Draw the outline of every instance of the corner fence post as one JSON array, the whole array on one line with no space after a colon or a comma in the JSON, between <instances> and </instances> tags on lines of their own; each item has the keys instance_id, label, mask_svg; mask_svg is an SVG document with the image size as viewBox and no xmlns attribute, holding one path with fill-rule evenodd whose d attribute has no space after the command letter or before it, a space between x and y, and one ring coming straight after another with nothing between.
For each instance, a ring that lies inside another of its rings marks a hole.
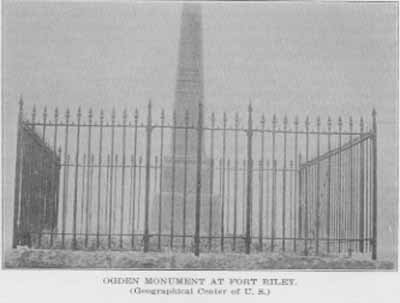
<instances>
[{"instance_id":1,"label":"corner fence post","mask_svg":"<svg viewBox=\"0 0 400 303\"><path fill-rule=\"evenodd\" d=\"M20 202L21 198L20 199L21 194L20 185L22 181L21 179L22 159L22 130L23 104L23 100L21 95L19 102L19 108L17 126L17 135L16 158L15 181L14 204L14 217L13 221L14 225L13 234L13 242L12 247L15 248L19 242L21 237L20 233L21 219L20 215L22 206Z\"/></svg>"},{"instance_id":2,"label":"corner fence post","mask_svg":"<svg viewBox=\"0 0 400 303\"><path fill-rule=\"evenodd\" d=\"M375 260L377 259L377 133L376 112L375 108L372 113L372 150L373 156L372 154L373 159L372 166L372 185L373 187L372 206L373 207L372 214L372 259Z\"/></svg>"},{"instance_id":3,"label":"corner fence post","mask_svg":"<svg viewBox=\"0 0 400 303\"><path fill-rule=\"evenodd\" d=\"M197 162L197 171L196 194L195 217L195 233L194 237L195 251L195 256L199 256L200 252L200 214L201 192L201 173L202 151L202 127L203 129L202 120L202 116L203 106L202 102L199 103L198 122L198 127Z\"/></svg>"},{"instance_id":4,"label":"corner fence post","mask_svg":"<svg viewBox=\"0 0 400 303\"><path fill-rule=\"evenodd\" d=\"M246 214L246 233L245 237L246 241L246 254L250 254L251 238L251 218L252 196L252 141L252 137L253 133L252 126L252 107L249 103L248 112L248 119L247 142L247 198L246 203L247 201Z\"/></svg>"},{"instance_id":5,"label":"corner fence post","mask_svg":"<svg viewBox=\"0 0 400 303\"><path fill-rule=\"evenodd\" d=\"M143 240L144 244L144 252L148 252L149 248L149 214L150 182L150 172L151 150L151 136L152 128L151 105L151 101L149 101L148 106L148 112L146 132L147 137L146 142L146 169L145 176L146 180L145 187L145 209L144 232L144 236Z\"/></svg>"}]
</instances>

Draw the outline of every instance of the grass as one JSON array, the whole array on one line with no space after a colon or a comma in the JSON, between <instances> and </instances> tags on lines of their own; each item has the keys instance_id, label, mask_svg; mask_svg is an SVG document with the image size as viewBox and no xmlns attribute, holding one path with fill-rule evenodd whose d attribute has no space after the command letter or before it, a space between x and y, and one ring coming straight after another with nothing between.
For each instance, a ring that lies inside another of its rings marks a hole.
<instances>
[{"instance_id":1,"label":"grass","mask_svg":"<svg viewBox=\"0 0 400 303\"><path fill-rule=\"evenodd\" d=\"M55 249L31 249L20 247L5 252L5 268L42 268L109 269L170 269L239 270L325 270L394 270L393 262L383 261L373 261L364 256L356 256L349 258L342 256L304 256L291 254L273 253L256 253L248 255L240 253L204 253L197 257L190 253L164 252L154 252L146 253L134 251L78 251Z\"/></svg>"}]
</instances>

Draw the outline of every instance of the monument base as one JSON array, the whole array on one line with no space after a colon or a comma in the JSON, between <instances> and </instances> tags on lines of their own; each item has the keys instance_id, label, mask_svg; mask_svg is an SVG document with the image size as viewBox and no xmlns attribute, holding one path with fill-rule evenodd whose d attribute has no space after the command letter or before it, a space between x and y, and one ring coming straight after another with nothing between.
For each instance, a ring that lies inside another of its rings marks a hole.
<instances>
[{"instance_id":1,"label":"monument base","mask_svg":"<svg viewBox=\"0 0 400 303\"><path fill-rule=\"evenodd\" d=\"M159 228L159 211L160 197L161 199L161 234L168 236L171 232L171 224L173 224L173 228L174 236L183 236L184 232L188 236L194 235L195 229L196 193L189 193L186 195L185 220L185 229L184 226L184 195L180 192L175 192L173 196L172 192L165 192L156 195L152 205L151 211L150 234L158 234ZM202 192L201 194L200 209L200 234L204 236L209 235L210 219L211 218L211 229L213 235L220 233L221 209L220 197L216 195L213 195L210 200L210 194ZM210 202L212 206L211 216L210 218ZM174 195L174 200L172 199Z\"/></svg>"}]
</instances>

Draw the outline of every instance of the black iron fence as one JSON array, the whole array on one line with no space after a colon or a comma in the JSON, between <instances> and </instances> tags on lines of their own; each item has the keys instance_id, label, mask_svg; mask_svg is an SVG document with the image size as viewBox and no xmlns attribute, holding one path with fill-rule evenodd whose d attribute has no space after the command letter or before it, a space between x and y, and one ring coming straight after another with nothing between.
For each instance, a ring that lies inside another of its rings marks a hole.
<instances>
[{"instance_id":1,"label":"black iron fence","mask_svg":"<svg viewBox=\"0 0 400 303\"><path fill-rule=\"evenodd\" d=\"M375 112L370 125L361 120L359 131L354 131L352 121L345 128L340 118L335 128L329 118L324 128L318 117L313 124L308 117L302 123L296 116L291 123L286 116L280 122L274 114L269 124L263 114L255 120L251 105L245 115L206 115L200 104L197 117L189 117L188 112L173 113L169 119L162 109L159 120L154 118L154 111L149 103L145 117L141 119L138 109L131 113L124 109L119 123L115 109L108 118L101 110L96 121L94 112L90 109L85 120L80 109L73 123L68 109L62 122L56 109L52 120L48 118L46 108L41 121L37 121L35 108L30 121L24 119L21 102L20 124L31 131L42 132L41 140L60 152L60 181L57 190L58 211L50 230L30 229L31 234L41 233L41 241L33 241L32 247L87 249L128 249L149 251L166 250L194 251L197 256L202 251L292 251L300 253L327 253L370 252L376 259L376 135ZM20 192L32 189L16 183L16 206L19 202ZM22 158L17 155L17 171Z\"/></svg>"}]
</instances>

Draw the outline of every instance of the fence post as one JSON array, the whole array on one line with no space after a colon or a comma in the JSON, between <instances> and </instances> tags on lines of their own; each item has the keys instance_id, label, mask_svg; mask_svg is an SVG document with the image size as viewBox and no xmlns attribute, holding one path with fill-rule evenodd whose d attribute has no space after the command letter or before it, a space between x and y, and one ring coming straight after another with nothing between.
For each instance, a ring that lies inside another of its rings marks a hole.
<instances>
[{"instance_id":1,"label":"fence post","mask_svg":"<svg viewBox=\"0 0 400 303\"><path fill-rule=\"evenodd\" d=\"M123 246L123 235L124 219L124 215L125 193L125 179L126 157L126 141L127 119L127 110L126 107L123 111L123 115L122 144L122 160L121 167L122 165L121 172L122 176L121 177L121 195L120 216L120 241L119 245L122 250Z\"/></svg>"},{"instance_id":2,"label":"fence post","mask_svg":"<svg viewBox=\"0 0 400 303\"><path fill-rule=\"evenodd\" d=\"M151 101L149 101L148 106L148 112L146 132L146 170L145 175L146 173L145 179L146 177L145 184L145 207L144 230L144 236L143 240L144 244L144 252L148 252L149 248L149 206L150 192L149 194L150 188L150 172L151 150L151 136L152 128L151 105Z\"/></svg>"},{"instance_id":3,"label":"fence post","mask_svg":"<svg viewBox=\"0 0 400 303\"><path fill-rule=\"evenodd\" d=\"M331 222L330 218L331 214L331 153L330 155L331 149L331 132L332 122L330 117L328 117L328 151L329 155L328 160L328 166L327 171L328 169L327 176L328 174L327 183L328 183L327 188L327 224L326 228L327 236L327 243L326 245L328 254L330 251L330 232L331 234L330 226Z\"/></svg>"},{"instance_id":4,"label":"fence post","mask_svg":"<svg viewBox=\"0 0 400 303\"><path fill-rule=\"evenodd\" d=\"M102 163L102 159L103 137L103 130L104 114L103 110L101 110L100 115L100 127L99 140L98 161L98 182L97 203L97 221L96 242L96 247L99 248L100 242L100 225L101 193L101 181Z\"/></svg>"},{"instance_id":5,"label":"fence post","mask_svg":"<svg viewBox=\"0 0 400 303\"><path fill-rule=\"evenodd\" d=\"M20 188L20 183L22 182L21 178L21 174L20 172L22 168L22 131L23 105L22 95L19 100L19 108L17 126L17 136L16 159L15 180L14 203L14 219L13 242L12 247L15 249L20 239L20 218L19 214L21 213L20 197L21 193Z\"/></svg>"},{"instance_id":6,"label":"fence post","mask_svg":"<svg viewBox=\"0 0 400 303\"><path fill-rule=\"evenodd\" d=\"M58 205L58 199L59 181L55 181L58 180L58 172L57 163L55 163L53 167L53 176L54 180L52 192L54 195L54 203L52 208L51 221L50 245L50 249L53 245L54 237L55 226L55 222L58 220L57 219L58 212L55 211L56 205ZM56 108L54 114L54 126L53 147L53 151L57 153L57 141L58 119L58 108ZM56 162L57 160L57 156L55 161Z\"/></svg>"},{"instance_id":7,"label":"fence post","mask_svg":"<svg viewBox=\"0 0 400 303\"><path fill-rule=\"evenodd\" d=\"M252 126L252 107L250 102L248 109L248 119L247 142L247 196L246 219L246 254L250 254L251 238L251 218L252 196L252 141L252 137L253 133Z\"/></svg>"},{"instance_id":8,"label":"fence post","mask_svg":"<svg viewBox=\"0 0 400 303\"><path fill-rule=\"evenodd\" d=\"M372 205L373 208L372 213L372 237L373 235L372 242L372 259L375 260L377 259L377 202L377 130L376 115L376 111L377 110L373 109L372 116L373 121L372 122L372 150L373 156L372 154L373 159L372 168L372 184L373 188Z\"/></svg>"},{"instance_id":9,"label":"fence post","mask_svg":"<svg viewBox=\"0 0 400 303\"><path fill-rule=\"evenodd\" d=\"M308 223L309 217L308 200L308 170L312 170L310 169L312 168L308 169L305 165L305 176L304 180L305 184L304 186L305 190L304 204L305 202L304 215L305 224L304 229L304 235L305 239L304 242L305 246L304 249L304 253L307 257L308 253ZM306 152L305 161L306 165L309 160L309 127L310 121L309 123L309 119L308 115L305 122L306 132Z\"/></svg>"},{"instance_id":10,"label":"fence post","mask_svg":"<svg viewBox=\"0 0 400 303\"><path fill-rule=\"evenodd\" d=\"M158 210L158 250L161 251L161 237L162 215L162 188L163 182L162 184L163 174L163 162L164 158L163 154L164 146L164 123L165 115L164 108L161 112L161 119L160 150L160 157L159 155L160 161L159 183L159 196L158 205L159 203Z\"/></svg>"},{"instance_id":11,"label":"fence post","mask_svg":"<svg viewBox=\"0 0 400 303\"><path fill-rule=\"evenodd\" d=\"M318 158L317 167L316 187L317 192L316 209L315 217L316 223L316 253L318 256L319 252L319 245L320 239L319 241L320 235L320 195L320 166L321 160L319 159L320 155L320 130L321 122L320 117L317 117L317 160Z\"/></svg>"},{"instance_id":12,"label":"fence post","mask_svg":"<svg viewBox=\"0 0 400 303\"><path fill-rule=\"evenodd\" d=\"M233 229L233 251L237 250L236 249L237 224L237 220L238 188L238 143L239 121L239 117L237 111L235 114L235 121L234 142L234 208Z\"/></svg>"},{"instance_id":13,"label":"fence post","mask_svg":"<svg viewBox=\"0 0 400 303\"><path fill-rule=\"evenodd\" d=\"M297 115L295 118L294 124L295 128L294 143L294 168L295 174L294 172L295 177L294 184L294 195L295 199L294 204L294 220L293 224L294 228L293 232L294 236L293 247L295 253L297 250L297 225L298 227L297 218L297 213L299 205L297 205L297 201L299 201L299 196L297 200L296 197L297 193L298 195L298 185L299 181L298 166L299 165L298 160L298 130L299 120Z\"/></svg>"},{"instance_id":14,"label":"fence post","mask_svg":"<svg viewBox=\"0 0 400 303\"><path fill-rule=\"evenodd\" d=\"M110 165L110 169L109 176L110 180L109 191L109 198L108 227L108 249L111 249L112 245L112 223L113 219L112 214L113 192L113 178L114 156L114 145L115 123L115 108L112 109L111 124L111 146Z\"/></svg>"},{"instance_id":15,"label":"fence post","mask_svg":"<svg viewBox=\"0 0 400 303\"><path fill-rule=\"evenodd\" d=\"M222 202L221 213L221 237L220 241L221 249L222 253L224 250L224 238L225 228L224 230L225 224L225 179L226 157L226 127L227 119L226 114L224 111L223 118L223 130L222 137L223 135L222 150L223 148L222 155L221 177L221 198Z\"/></svg>"},{"instance_id":16,"label":"fence post","mask_svg":"<svg viewBox=\"0 0 400 303\"><path fill-rule=\"evenodd\" d=\"M214 177L214 137L215 119L215 115L213 112L211 115L211 132L210 137L211 135L210 141L211 139L210 146L210 156L211 160L210 167L210 171L209 198L209 236L208 241L209 251L211 251L212 247L212 229L213 207L213 203Z\"/></svg>"},{"instance_id":17,"label":"fence post","mask_svg":"<svg viewBox=\"0 0 400 303\"><path fill-rule=\"evenodd\" d=\"M359 190L360 194L359 199L359 208L360 212L359 217L359 250L362 254L364 251L364 215L365 217L364 210L365 208L364 203L364 142L360 142L360 157L359 161L360 169L360 175L359 186L360 186ZM363 135L364 129L364 124L363 119L361 116L360 123L360 137L364 136Z\"/></svg>"},{"instance_id":18,"label":"fence post","mask_svg":"<svg viewBox=\"0 0 400 303\"><path fill-rule=\"evenodd\" d=\"M202 122L203 118L202 117L203 106L202 101L199 103L198 122L198 134L197 157L197 171L196 194L195 218L195 233L194 237L195 247L195 256L199 256L200 250L200 214L201 192L201 185L202 151L202 129L203 127Z\"/></svg>"},{"instance_id":19,"label":"fence post","mask_svg":"<svg viewBox=\"0 0 400 303\"><path fill-rule=\"evenodd\" d=\"M285 115L283 123L283 133L284 131L283 138L284 142L282 143L284 144L283 149L283 160L282 181L282 250L285 251L286 241L286 187L286 176L287 166L286 162L287 144L287 128L288 120L286 115Z\"/></svg>"},{"instance_id":20,"label":"fence post","mask_svg":"<svg viewBox=\"0 0 400 303\"><path fill-rule=\"evenodd\" d=\"M76 236L77 212L78 184L79 154L80 125L81 113L81 109L79 106L78 110L77 119L77 129L76 146L75 165L74 186L74 192L73 213L73 234L72 245L72 249L76 250Z\"/></svg>"}]
</instances>

